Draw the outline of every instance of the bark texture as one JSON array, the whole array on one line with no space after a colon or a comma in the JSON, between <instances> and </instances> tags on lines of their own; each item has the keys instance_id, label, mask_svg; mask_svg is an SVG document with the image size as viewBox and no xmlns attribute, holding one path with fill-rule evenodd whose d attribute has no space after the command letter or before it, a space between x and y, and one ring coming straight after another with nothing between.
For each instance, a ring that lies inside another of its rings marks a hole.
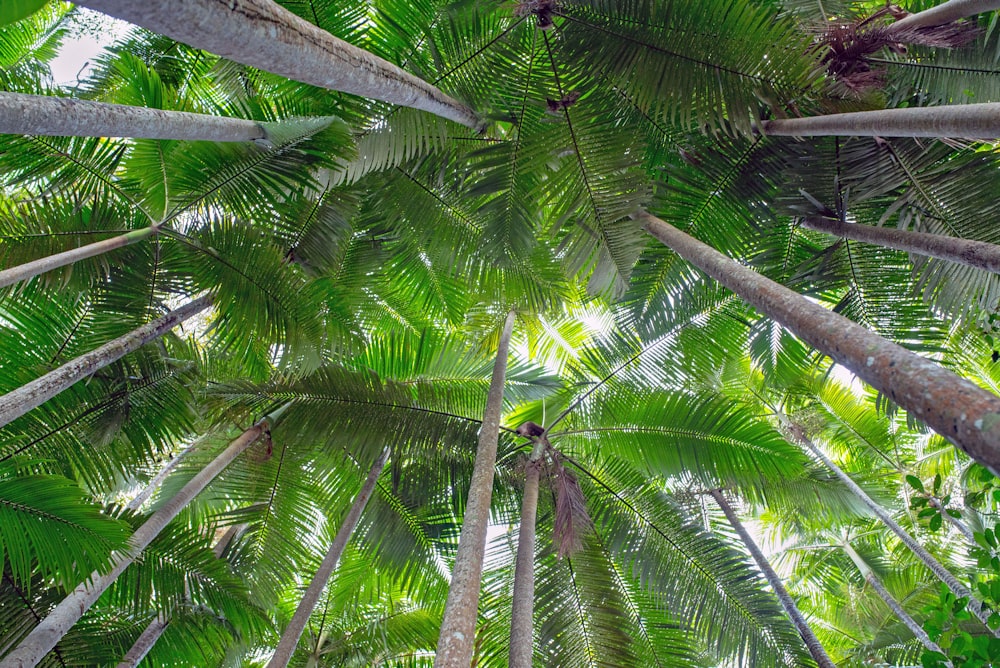
<instances>
[{"instance_id":1,"label":"bark texture","mask_svg":"<svg viewBox=\"0 0 1000 668\"><path fill-rule=\"evenodd\" d=\"M820 668L835 668L834 664L811 629L783 584L763 554L759 549L726 500L721 490L716 489L709 491L741 539L777 596L782 606L797 629L811 655Z\"/></svg>"},{"instance_id":2,"label":"bark texture","mask_svg":"<svg viewBox=\"0 0 1000 668\"><path fill-rule=\"evenodd\" d=\"M116 668L135 668L149 652L162 635L169 624L169 619L162 617L158 617L149 624L123 658Z\"/></svg>"},{"instance_id":3,"label":"bark texture","mask_svg":"<svg viewBox=\"0 0 1000 668\"><path fill-rule=\"evenodd\" d=\"M170 111L76 99L6 92L0 92L0 134L97 137L117 137L227 142L243 142L267 139L266 130L256 121L177 111Z\"/></svg>"},{"instance_id":4,"label":"bark texture","mask_svg":"<svg viewBox=\"0 0 1000 668\"><path fill-rule=\"evenodd\" d=\"M840 468L822 452L818 446L805 436L801 429L784 416L779 414L779 418L789 435L797 442L806 448L826 465L849 490L887 527L899 538L902 543L932 571L937 578L943 582L956 597L970 599L966 608L985 624L988 617L982 609L981 603L973 596L971 591L966 587L895 521L888 514L882 507L878 504Z\"/></svg>"},{"instance_id":5,"label":"bark texture","mask_svg":"<svg viewBox=\"0 0 1000 668\"><path fill-rule=\"evenodd\" d=\"M113 340L0 397L0 427L42 404L80 380L159 337L180 323L208 308L212 302L211 296L205 296L188 303L154 321L142 326L123 336Z\"/></svg>"},{"instance_id":6,"label":"bark texture","mask_svg":"<svg viewBox=\"0 0 1000 668\"><path fill-rule=\"evenodd\" d=\"M869 566L846 540L842 546L866 581L893 612L924 646L928 650L945 654L940 646L931 640L924 630L902 607L888 591Z\"/></svg>"},{"instance_id":7,"label":"bark texture","mask_svg":"<svg viewBox=\"0 0 1000 668\"><path fill-rule=\"evenodd\" d=\"M776 136L868 136L891 137L928 137L932 138L951 137L988 140L1000 137L1000 103L982 103L965 105L948 105L853 112L809 117L771 120L761 123L762 134Z\"/></svg>"},{"instance_id":8,"label":"bark texture","mask_svg":"<svg viewBox=\"0 0 1000 668\"><path fill-rule=\"evenodd\" d=\"M469 668L473 653L482 571L498 444L500 417L502 408L507 360L515 314L512 310L507 316L500 338L478 445L460 537L434 663L435 668Z\"/></svg>"},{"instance_id":9,"label":"bark texture","mask_svg":"<svg viewBox=\"0 0 1000 668\"><path fill-rule=\"evenodd\" d=\"M471 128L478 128L481 122L473 111L429 84L387 61L339 39L269 0L177 0L170 2L137 2L133 0L82 0L79 4L110 15L232 60L300 82L428 111Z\"/></svg>"},{"instance_id":10,"label":"bark texture","mask_svg":"<svg viewBox=\"0 0 1000 668\"><path fill-rule=\"evenodd\" d=\"M1000 9L1000 0L949 0L927 10L912 14L888 26L891 32L897 32L941 25L989 11Z\"/></svg>"},{"instance_id":11,"label":"bark texture","mask_svg":"<svg viewBox=\"0 0 1000 668\"><path fill-rule=\"evenodd\" d=\"M233 460L269 429L269 418L265 418L233 440L219 456L197 474L174 496L137 529L130 539L126 552L115 557L114 564L106 574L94 572L89 581L81 584L55 607L43 621L9 654L0 663L0 668L29 668L37 665L115 580L142 552L145 548L192 499Z\"/></svg>"},{"instance_id":12,"label":"bark texture","mask_svg":"<svg viewBox=\"0 0 1000 668\"><path fill-rule=\"evenodd\" d=\"M158 227L151 226L97 242L35 260L0 271L0 288L20 282L64 266L132 244L156 234Z\"/></svg>"},{"instance_id":13,"label":"bark texture","mask_svg":"<svg viewBox=\"0 0 1000 668\"><path fill-rule=\"evenodd\" d=\"M347 515L344 519L327 553L298 606L290 622L283 633L275 652L266 668L284 668L290 661L307 623L331 575L359 521L363 511L374 490L379 476L384 468L389 455L387 447L373 464L364 483Z\"/></svg>"},{"instance_id":14,"label":"bark texture","mask_svg":"<svg viewBox=\"0 0 1000 668\"><path fill-rule=\"evenodd\" d=\"M537 459L531 458L527 463L525 471L525 483L521 509L513 591L512 614L509 663L510 668L531 668L533 651L534 564L537 509L541 464Z\"/></svg>"},{"instance_id":15,"label":"bark texture","mask_svg":"<svg viewBox=\"0 0 1000 668\"><path fill-rule=\"evenodd\" d=\"M996 474L1000 471L1000 399L930 360L925 359L881 337L743 266L654 216L642 213L639 218L647 231L694 265L807 343L828 356L886 395Z\"/></svg>"},{"instance_id":16,"label":"bark texture","mask_svg":"<svg viewBox=\"0 0 1000 668\"><path fill-rule=\"evenodd\" d=\"M934 258L941 259L1000 274L1000 246L984 242L928 233L850 223L823 217L809 217L801 221L801 226L836 236Z\"/></svg>"}]
</instances>

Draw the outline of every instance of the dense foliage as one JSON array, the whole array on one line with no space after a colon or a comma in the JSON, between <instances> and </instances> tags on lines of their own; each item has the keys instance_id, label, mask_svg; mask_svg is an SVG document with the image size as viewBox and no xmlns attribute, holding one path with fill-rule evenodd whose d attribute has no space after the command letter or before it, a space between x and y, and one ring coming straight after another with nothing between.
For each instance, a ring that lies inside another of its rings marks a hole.
<instances>
[{"instance_id":1,"label":"dense foliage","mask_svg":"<svg viewBox=\"0 0 1000 668\"><path fill-rule=\"evenodd\" d=\"M2 2L0 89L268 122L267 144L0 134L0 269L130 231L156 228L146 239L0 290L0 393L5 393L201 295L212 294L213 308L0 428L0 657L15 646L56 603L94 571L106 571L133 531L244 430L280 407L272 428L198 495L56 647L43 666L115 665L152 621L169 621L143 666L264 665L376 456L390 447L390 462L299 646L294 666L431 666L501 323L509 308L517 311L475 648L476 666L506 666L517 529L528 442L513 431L527 419L552 428L538 514L534 662L546 666L814 666L804 644L709 491L724 489L838 666L940 664L876 593L871 572L957 665L986 666L1000 655L996 639L801 441L814 443L992 610L1000 606L996 524L1000 481L948 442L647 236L630 216L644 208L784 286L1000 394L995 340L1000 281L992 272L823 235L798 225L810 215L1000 243L1000 165L994 146L957 139L764 137L760 120L858 110L1000 101L1000 34L995 13L966 21L954 43L915 37L904 46L883 36L893 17L874 2L775 0L528 0L488 4L469 0L281 0L300 17L411 72L472 107L487 123L482 134L418 111L295 83L137 28L113 42L73 86L56 86L48 66L64 41L95 25L95 16L60 3ZM568 475L580 486L585 505L567 520L558 513Z\"/></svg>"}]
</instances>

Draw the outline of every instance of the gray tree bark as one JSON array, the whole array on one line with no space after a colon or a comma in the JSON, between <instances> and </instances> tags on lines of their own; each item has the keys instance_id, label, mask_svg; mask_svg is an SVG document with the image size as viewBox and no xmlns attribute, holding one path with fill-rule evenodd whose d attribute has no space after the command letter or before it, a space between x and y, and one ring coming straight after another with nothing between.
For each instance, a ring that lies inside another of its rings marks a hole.
<instances>
[{"instance_id":1,"label":"gray tree bark","mask_svg":"<svg viewBox=\"0 0 1000 668\"><path fill-rule=\"evenodd\" d=\"M471 128L479 128L481 123L473 111L429 84L384 60L335 37L269 0L186 0L182 2L137 2L133 0L81 0L80 4L238 62L300 82L428 111Z\"/></svg>"},{"instance_id":2,"label":"gray tree bark","mask_svg":"<svg viewBox=\"0 0 1000 668\"><path fill-rule=\"evenodd\" d=\"M226 142L262 141L268 139L265 127L255 121L179 111L170 111L68 98L7 92L0 92L0 134L99 137L118 137Z\"/></svg>"},{"instance_id":3,"label":"gray tree bark","mask_svg":"<svg viewBox=\"0 0 1000 668\"><path fill-rule=\"evenodd\" d=\"M501 334L483 419L461 533L439 637L434 666L438 668L470 668L473 652L483 563L495 469L509 345L516 313L512 310L508 314Z\"/></svg>"},{"instance_id":4,"label":"gray tree bark","mask_svg":"<svg viewBox=\"0 0 1000 668\"><path fill-rule=\"evenodd\" d=\"M80 380L159 337L177 325L209 307L212 302L211 296L204 296L186 304L156 320L142 326L123 336L113 340L0 397L0 427L47 401Z\"/></svg>"},{"instance_id":5,"label":"gray tree bark","mask_svg":"<svg viewBox=\"0 0 1000 668\"><path fill-rule=\"evenodd\" d=\"M533 653L534 564L537 510L540 476L542 461L532 453L525 467L525 483L522 501L514 578L509 663L510 668L531 668Z\"/></svg>"},{"instance_id":6,"label":"gray tree bark","mask_svg":"<svg viewBox=\"0 0 1000 668\"><path fill-rule=\"evenodd\" d=\"M743 266L652 215L645 213L637 216L647 231L698 268L807 343L828 356L886 395L996 474L1000 471L1000 399L930 360L925 359L879 336Z\"/></svg>"},{"instance_id":7,"label":"gray tree bark","mask_svg":"<svg viewBox=\"0 0 1000 668\"><path fill-rule=\"evenodd\" d=\"M891 137L926 137L933 138L950 137L991 140L1000 137L1000 103L981 103L977 104L903 108L842 113L809 117L769 120L761 123L762 134L776 136L868 136Z\"/></svg>"},{"instance_id":8,"label":"gray tree bark","mask_svg":"<svg viewBox=\"0 0 1000 668\"><path fill-rule=\"evenodd\" d=\"M93 604L100 596L184 507L212 480L241 453L269 429L271 417L265 417L230 443L228 447L214 460L197 474L174 496L137 529L130 539L127 550L115 558L113 566L107 573L94 572L88 581L81 584L55 607L43 621L9 654L0 663L0 668L28 668L36 666Z\"/></svg>"},{"instance_id":9,"label":"gray tree bark","mask_svg":"<svg viewBox=\"0 0 1000 668\"><path fill-rule=\"evenodd\" d=\"M888 591L869 566L846 540L840 544L867 582L894 613L924 646L928 650L945 654L940 646L931 640L924 630L902 607ZM947 665L952 666L950 660Z\"/></svg>"},{"instance_id":10,"label":"gray tree bark","mask_svg":"<svg viewBox=\"0 0 1000 668\"><path fill-rule=\"evenodd\" d=\"M801 225L806 228L849 239L895 249L928 257L937 258L1000 274L1000 246L985 242L928 233L850 223L823 217L809 217L801 220Z\"/></svg>"},{"instance_id":11,"label":"gray tree bark","mask_svg":"<svg viewBox=\"0 0 1000 668\"><path fill-rule=\"evenodd\" d=\"M288 665L311 615L340 557L357 525L389 456L389 449L385 448L373 464L367 477L352 506L343 521L327 553L298 606L291 620L283 633L267 668L283 668Z\"/></svg>"},{"instance_id":12,"label":"gray tree bark","mask_svg":"<svg viewBox=\"0 0 1000 668\"><path fill-rule=\"evenodd\" d=\"M129 245L154 235L158 232L158 226L152 226L136 230L118 236L38 259L0 271L0 288L26 280L61 267Z\"/></svg>"},{"instance_id":13,"label":"gray tree bark","mask_svg":"<svg viewBox=\"0 0 1000 668\"><path fill-rule=\"evenodd\" d=\"M736 531L777 596L782 606L797 629L811 655L820 668L835 668L834 664L813 632L780 579L742 524L731 507L725 499L720 489L710 490L710 493Z\"/></svg>"},{"instance_id":14,"label":"gray tree bark","mask_svg":"<svg viewBox=\"0 0 1000 668\"><path fill-rule=\"evenodd\" d=\"M159 616L149 624L123 658L116 668L135 668L149 652L165 631L169 624L169 618Z\"/></svg>"},{"instance_id":15,"label":"gray tree bark","mask_svg":"<svg viewBox=\"0 0 1000 668\"><path fill-rule=\"evenodd\" d=\"M941 25L989 11L1000 9L1000 0L949 0L927 10L912 14L890 25L888 30L896 32Z\"/></svg>"},{"instance_id":16,"label":"gray tree bark","mask_svg":"<svg viewBox=\"0 0 1000 668\"><path fill-rule=\"evenodd\" d=\"M790 437L808 450L828 467L847 488L888 528L897 536L900 540L937 578L943 582L956 597L968 599L967 609L971 612L986 626L988 615L983 611L981 603L975 598L970 590L966 587L895 521L890 517L888 513L865 492L814 443L807 437L800 427L792 422L785 416L778 412L777 417Z\"/></svg>"}]
</instances>

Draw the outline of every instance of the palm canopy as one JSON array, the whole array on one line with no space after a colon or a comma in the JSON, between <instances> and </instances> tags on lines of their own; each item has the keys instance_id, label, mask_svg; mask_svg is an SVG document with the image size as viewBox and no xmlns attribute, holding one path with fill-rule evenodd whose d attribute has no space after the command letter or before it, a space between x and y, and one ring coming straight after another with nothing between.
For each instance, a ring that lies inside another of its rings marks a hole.
<instances>
[{"instance_id":1,"label":"palm canopy","mask_svg":"<svg viewBox=\"0 0 1000 668\"><path fill-rule=\"evenodd\" d=\"M540 665L809 665L806 649L705 492L725 487L767 545L828 652L842 665L913 661L920 651L832 544L847 536L915 617L934 599L932 579L835 477L783 433L776 415L791 416L882 505L957 573L970 570L962 544L936 539L907 508L903 476L943 477L966 523L979 530L989 521L991 478L881 395L842 385L825 359L645 235L631 217L645 208L785 286L996 391L992 330L997 300L995 274L818 234L796 224L811 215L994 242L996 152L968 142L844 137L802 141L756 134L762 120L833 112L995 100L996 30L960 27L971 39L950 49L913 36L886 40L887 20L872 3L732 2L527 2L498 4L378 1L373 3L281 2L294 15L442 89L488 121L483 134L419 111L312 87L137 29L111 47L75 91L55 90L46 67L75 18L56 4L0 28L0 88L268 122L270 146L163 140L30 136L0 137L0 260L6 268L128 231L154 229L144 240L0 290L0 391L7 392L201 294L214 297L210 314L96 372L0 430L2 655L89 572L106 570L128 534L249 425L281 406L273 430L213 481L45 658L46 665L115 664L152 620L169 620L147 665L258 665L267 659L373 459L388 445L391 460L292 661L298 665L431 665L457 543L499 322L511 307L519 313L508 381L475 648L476 665L505 665L524 442L512 433L525 419L544 424L554 449L539 503L534 661ZM566 536L558 495L571 474L585 499ZM116 509L169 462L169 474L142 508ZM830 51L879 41L849 64L831 65Z\"/></svg>"}]
</instances>

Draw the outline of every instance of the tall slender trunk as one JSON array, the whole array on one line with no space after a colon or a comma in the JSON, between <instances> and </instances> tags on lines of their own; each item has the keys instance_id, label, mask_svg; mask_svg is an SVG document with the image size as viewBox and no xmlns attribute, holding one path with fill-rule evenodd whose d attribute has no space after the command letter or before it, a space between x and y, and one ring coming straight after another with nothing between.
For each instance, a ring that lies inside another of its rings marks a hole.
<instances>
[{"instance_id":1,"label":"tall slender trunk","mask_svg":"<svg viewBox=\"0 0 1000 668\"><path fill-rule=\"evenodd\" d=\"M941 259L1000 274L1000 246L986 242L928 233L842 222L834 219L821 217L809 217L800 220L803 227L836 236L934 258Z\"/></svg>"},{"instance_id":2,"label":"tall slender trunk","mask_svg":"<svg viewBox=\"0 0 1000 668\"><path fill-rule=\"evenodd\" d=\"M119 663L116 668L135 668L155 645L170 624L170 618L161 613L147 626ZM221 558L234 539L246 528L246 524L231 525L212 549L216 558ZM165 479L166 475L162 478L158 475L142 493L151 495L153 490ZM192 446L171 461L169 466L160 472L172 470L184 455L196 446ZM142 504L133 505L134 501L126 506L133 510L138 509Z\"/></svg>"},{"instance_id":3,"label":"tall slender trunk","mask_svg":"<svg viewBox=\"0 0 1000 668\"><path fill-rule=\"evenodd\" d=\"M710 493L725 515L728 520L743 542L777 596L782 606L797 629L811 655L820 668L835 668L834 664L802 615L794 601L773 569L763 554L759 549L726 500L721 490L713 489Z\"/></svg>"},{"instance_id":4,"label":"tall slender trunk","mask_svg":"<svg viewBox=\"0 0 1000 668\"><path fill-rule=\"evenodd\" d=\"M158 232L158 225L135 230L118 236L38 259L0 271L0 288L20 282L55 269L129 245L154 235Z\"/></svg>"},{"instance_id":5,"label":"tall slender trunk","mask_svg":"<svg viewBox=\"0 0 1000 668\"><path fill-rule=\"evenodd\" d=\"M826 465L837 477L885 526L889 528L914 555L945 584L956 597L969 599L967 607L983 624L987 624L988 614L984 613L981 604L966 587L895 521L889 516L887 512L868 495L815 444L805 434L802 429L779 412L777 417L789 435Z\"/></svg>"},{"instance_id":6,"label":"tall slender trunk","mask_svg":"<svg viewBox=\"0 0 1000 668\"><path fill-rule=\"evenodd\" d=\"M159 614L144 630L119 663L116 668L135 668L150 651L168 627L170 621L168 617Z\"/></svg>"},{"instance_id":7,"label":"tall slender trunk","mask_svg":"<svg viewBox=\"0 0 1000 668\"><path fill-rule=\"evenodd\" d=\"M971 457L997 474L1000 470L1000 399L939 365L886 340L851 321L762 276L649 214L641 214L639 218L648 232L765 315L773 319L807 343L845 367L954 443Z\"/></svg>"},{"instance_id":8,"label":"tall slender trunk","mask_svg":"<svg viewBox=\"0 0 1000 668\"><path fill-rule=\"evenodd\" d=\"M481 122L473 111L429 84L387 61L341 40L290 12L271 0L187 0L183 2L137 2L133 0L83 0L77 4L105 13L231 60L308 84L428 111L471 128L478 128Z\"/></svg>"},{"instance_id":9,"label":"tall slender trunk","mask_svg":"<svg viewBox=\"0 0 1000 668\"><path fill-rule=\"evenodd\" d=\"M921 626L908 614L888 591L869 566L846 540L841 543L841 546L851 559L867 582L894 613L924 646L927 650L944 654L940 646L933 642ZM952 665L949 661L946 665Z\"/></svg>"},{"instance_id":10,"label":"tall slender trunk","mask_svg":"<svg viewBox=\"0 0 1000 668\"><path fill-rule=\"evenodd\" d=\"M964 18L972 17L977 14L1000 9L1000 0L947 0L947 1L924 11L912 14L888 26L890 32L896 32L946 24Z\"/></svg>"},{"instance_id":11,"label":"tall slender trunk","mask_svg":"<svg viewBox=\"0 0 1000 668\"><path fill-rule=\"evenodd\" d=\"M224 142L241 142L267 140L265 127L255 121L187 112L171 111L77 99L6 92L0 92L0 134L102 137L120 137Z\"/></svg>"},{"instance_id":12,"label":"tall slender trunk","mask_svg":"<svg viewBox=\"0 0 1000 668\"><path fill-rule=\"evenodd\" d=\"M103 345L0 397L0 427L40 405L82 379L166 333L180 323L208 308L212 302L212 296L203 296L180 307L155 320Z\"/></svg>"},{"instance_id":13,"label":"tall slender trunk","mask_svg":"<svg viewBox=\"0 0 1000 668\"><path fill-rule=\"evenodd\" d=\"M0 663L0 668L27 668L37 665L115 580L142 552L149 544L190 501L233 460L254 442L269 430L269 425L278 411L261 420L230 443L228 447L214 460L199 472L174 496L137 529L130 539L127 550L116 557L114 564L106 575L95 571L88 581L81 584L55 607L43 621L9 654Z\"/></svg>"},{"instance_id":14,"label":"tall slender trunk","mask_svg":"<svg viewBox=\"0 0 1000 668\"><path fill-rule=\"evenodd\" d=\"M902 108L842 113L809 117L769 120L761 123L761 130L764 135L781 136L868 136L891 137L952 137L989 140L1000 137L1000 103L980 103L976 104Z\"/></svg>"},{"instance_id":15,"label":"tall slender trunk","mask_svg":"<svg viewBox=\"0 0 1000 668\"><path fill-rule=\"evenodd\" d=\"M508 314L501 333L483 420L479 435L479 440L450 587L440 631L434 666L438 668L468 668L472 660L484 555L495 469L509 345L516 314L512 309Z\"/></svg>"},{"instance_id":16,"label":"tall slender trunk","mask_svg":"<svg viewBox=\"0 0 1000 668\"><path fill-rule=\"evenodd\" d=\"M520 516L518 542L514 578L509 663L510 668L531 668L533 653L533 619L535 542L537 509L540 475L542 463L533 453L525 467L525 483Z\"/></svg>"},{"instance_id":17,"label":"tall slender trunk","mask_svg":"<svg viewBox=\"0 0 1000 668\"><path fill-rule=\"evenodd\" d=\"M373 464L353 504L343 521L327 553L298 606L290 622L283 633L272 658L268 664L268 668L283 668L288 665L308 621L345 547L357 525L389 456L389 449L385 448Z\"/></svg>"}]
</instances>

